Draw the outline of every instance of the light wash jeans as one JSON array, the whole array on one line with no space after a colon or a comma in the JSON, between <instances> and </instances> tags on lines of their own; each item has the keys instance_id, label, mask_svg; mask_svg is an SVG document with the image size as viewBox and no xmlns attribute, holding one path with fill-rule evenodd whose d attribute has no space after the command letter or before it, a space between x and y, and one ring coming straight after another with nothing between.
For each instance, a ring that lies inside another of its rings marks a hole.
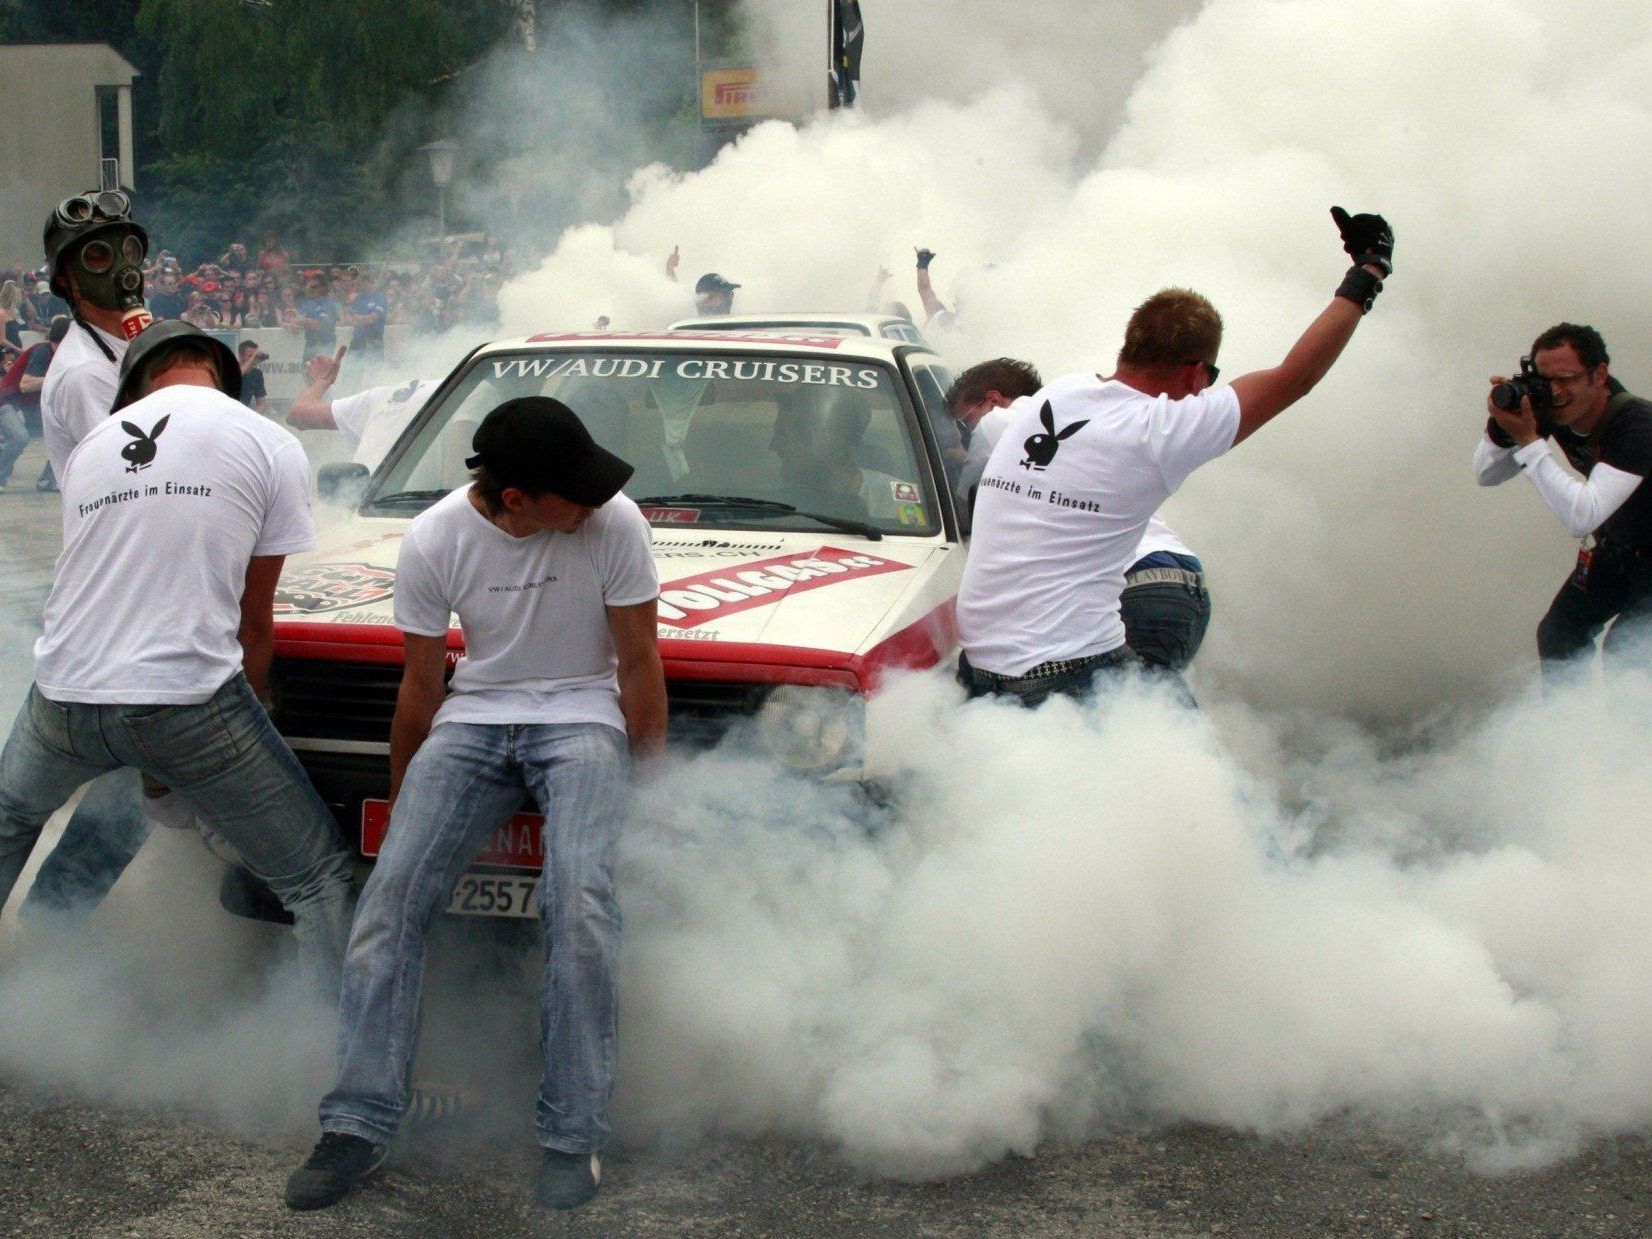
<instances>
[{"instance_id":1,"label":"light wash jeans","mask_svg":"<svg viewBox=\"0 0 1652 1239\"><path fill-rule=\"evenodd\" d=\"M169 785L240 854L247 867L272 887L294 917L300 951L312 980L327 997L337 992L338 969L349 932L351 912L351 862L333 817L239 672L204 703L189 705L103 705L51 702L32 685L0 757L0 908L5 903L48 818L87 779L122 766L136 767Z\"/></svg>"},{"instance_id":2,"label":"light wash jeans","mask_svg":"<svg viewBox=\"0 0 1652 1239\"><path fill-rule=\"evenodd\" d=\"M139 771L123 767L93 779L53 848L40 865L19 909L20 918L31 924L79 925L99 905L130 864L150 834L154 823L144 812Z\"/></svg>"},{"instance_id":3,"label":"light wash jeans","mask_svg":"<svg viewBox=\"0 0 1652 1239\"><path fill-rule=\"evenodd\" d=\"M537 1105L537 1136L544 1147L580 1154L601 1148L609 1132L607 1113L616 1061L617 965L620 919L613 872L618 836L627 805L630 762L625 734L608 724L445 724L434 727L409 764L380 857L363 893L346 957L340 1008L340 1069L335 1089L319 1105L322 1131L354 1134L381 1144L393 1139L408 1101L418 1034L427 933L463 873L488 838L532 796L543 812L544 871L537 897L546 956L541 997L541 1048L545 1057Z\"/></svg>"}]
</instances>

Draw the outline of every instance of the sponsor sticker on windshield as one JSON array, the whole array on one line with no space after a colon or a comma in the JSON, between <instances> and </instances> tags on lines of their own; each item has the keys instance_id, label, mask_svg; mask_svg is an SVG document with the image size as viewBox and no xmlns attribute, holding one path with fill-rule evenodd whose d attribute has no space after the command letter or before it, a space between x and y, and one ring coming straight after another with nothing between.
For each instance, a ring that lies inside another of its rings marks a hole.
<instances>
[{"instance_id":1,"label":"sponsor sticker on windshield","mask_svg":"<svg viewBox=\"0 0 1652 1239\"><path fill-rule=\"evenodd\" d=\"M658 606L659 622L685 630L742 611L778 602L787 596L861 578L910 569L911 565L869 554L826 546L802 556L783 556L752 562L738 568L724 567L663 583Z\"/></svg>"},{"instance_id":2,"label":"sponsor sticker on windshield","mask_svg":"<svg viewBox=\"0 0 1652 1239\"><path fill-rule=\"evenodd\" d=\"M652 523L661 524L693 524L699 522L702 510L697 508L675 507L643 506L640 510L645 519Z\"/></svg>"},{"instance_id":3,"label":"sponsor sticker on windshield","mask_svg":"<svg viewBox=\"0 0 1652 1239\"><path fill-rule=\"evenodd\" d=\"M806 386L835 386L869 390L878 389L882 372L877 366L833 364L803 360L693 356L646 359L633 356L592 356L579 354L491 359L491 378L498 380L512 377L525 379L604 378L661 380L754 382Z\"/></svg>"}]
</instances>

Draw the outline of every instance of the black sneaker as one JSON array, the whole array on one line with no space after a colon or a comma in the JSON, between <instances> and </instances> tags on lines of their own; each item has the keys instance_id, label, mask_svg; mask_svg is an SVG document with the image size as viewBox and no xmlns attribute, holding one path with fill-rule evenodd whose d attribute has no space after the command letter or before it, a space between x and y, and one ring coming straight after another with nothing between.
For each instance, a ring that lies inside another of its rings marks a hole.
<instances>
[{"instance_id":1,"label":"black sneaker","mask_svg":"<svg viewBox=\"0 0 1652 1239\"><path fill-rule=\"evenodd\" d=\"M551 1209L566 1210L577 1208L594 1198L599 1189L601 1170L600 1156L595 1153L569 1153L545 1148L536 1188L537 1198L541 1204Z\"/></svg>"},{"instance_id":2,"label":"black sneaker","mask_svg":"<svg viewBox=\"0 0 1652 1239\"><path fill-rule=\"evenodd\" d=\"M296 1210L320 1209L336 1203L357 1183L378 1168L385 1159L388 1147L351 1134L325 1132L305 1163L290 1176L284 1192L285 1204Z\"/></svg>"}]
</instances>

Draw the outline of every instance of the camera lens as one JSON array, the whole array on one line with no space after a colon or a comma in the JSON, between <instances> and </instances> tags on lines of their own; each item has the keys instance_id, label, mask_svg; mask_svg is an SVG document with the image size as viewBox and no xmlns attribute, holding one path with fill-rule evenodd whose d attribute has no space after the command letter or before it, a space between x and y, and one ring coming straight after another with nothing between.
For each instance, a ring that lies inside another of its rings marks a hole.
<instances>
[{"instance_id":1,"label":"camera lens","mask_svg":"<svg viewBox=\"0 0 1652 1239\"><path fill-rule=\"evenodd\" d=\"M1491 393L1491 399L1495 407L1504 411L1514 411L1518 409L1525 392L1525 384L1519 380L1507 380L1494 386Z\"/></svg>"}]
</instances>

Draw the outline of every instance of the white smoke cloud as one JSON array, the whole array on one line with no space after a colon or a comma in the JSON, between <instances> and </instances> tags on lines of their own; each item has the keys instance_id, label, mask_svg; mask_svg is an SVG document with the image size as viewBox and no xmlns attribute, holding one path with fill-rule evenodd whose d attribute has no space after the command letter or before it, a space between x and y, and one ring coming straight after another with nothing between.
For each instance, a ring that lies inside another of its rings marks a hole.
<instances>
[{"instance_id":1,"label":"white smoke cloud","mask_svg":"<svg viewBox=\"0 0 1652 1239\"><path fill-rule=\"evenodd\" d=\"M877 266L897 272L886 293L913 304L911 247L932 246L939 294L964 312L961 330L938 342L959 366L1003 352L1032 358L1048 374L1109 367L1130 308L1161 285L1187 283L1212 295L1229 324L1222 366L1229 376L1276 363L1333 290L1345 263L1326 211L1331 202L1388 213L1399 235L1397 274L1342 362L1310 400L1188 484L1168 514L1208 563L1217 615L1201 668L1205 683L1275 708L1349 714L1392 723L1502 687L1529 672L1534 625L1566 567L1566 539L1523 486L1483 494L1467 474L1487 375L1506 372L1539 329L1567 317L1602 328L1632 388L1649 340L1635 285L1607 274L1646 268L1652 243L1630 216L1652 118L1632 83L1651 46L1645 14L1601 6L1596 28L1606 62L1550 54L1575 31L1575 18L1532 3L1392 7L1376 32L1358 4L1215 0L1157 46L1101 156L1084 158L1101 118L1071 126L1069 85L1139 60L1148 39L1107 41L1095 6L1042 5L1029 20L1067 23L1036 72L1015 55L978 55L973 40L1002 26L968 5L869 10L866 110L757 127L697 174L649 166L632 177L625 214L570 230L540 268L505 290L506 330L581 327L605 313L619 326L655 326L693 311L687 283L709 269L742 283L736 310L861 308ZM1541 135L1582 134L1572 168L1601 193L1557 194L1551 179L1522 173ZM759 6L760 28L784 45L788 6ZM666 280L662 262L675 243L683 249L682 285ZM1168 29L1180 10L1142 24L1143 35Z\"/></svg>"},{"instance_id":2,"label":"white smoke cloud","mask_svg":"<svg viewBox=\"0 0 1652 1239\"><path fill-rule=\"evenodd\" d=\"M1543 704L1533 699L1403 767L1357 757L1307 779L1307 819L1328 807L1357 835L1369 819L1386 844L1304 849L1305 824L1230 760L1199 719L1152 695L1118 696L1088 715L1061 701L1032 714L986 702L958 709L954 690L935 675L895 687L877 706L899 723L896 747L914 772L898 813L878 830L842 799L790 783L753 761L714 757L656 788L630 854L622 1119L629 1131L771 1133L828 1141L869 1171L918 1177L961 1171L1048 1138L1187 1120L1283 1134L1342 1111L1393 1124L1418 1119L1488 1169L1552 1158L1589 1134L1636 1129L1652 1118L1652 1089L1640 1068L1652 1042L1644 882L1652 875L1652 851L1631 807L1652 790L1638 747L1652 716L1652 685L1640 675L1609 697L1590 687ZM1611 805L1573 794L1595 772L1612 780ZM1561 733L1594 756L1580 772L1572 748L1532 742ZM1405 860L1403 845L1442 839L1462 845Z\"/></svg>"}]
</instances>

